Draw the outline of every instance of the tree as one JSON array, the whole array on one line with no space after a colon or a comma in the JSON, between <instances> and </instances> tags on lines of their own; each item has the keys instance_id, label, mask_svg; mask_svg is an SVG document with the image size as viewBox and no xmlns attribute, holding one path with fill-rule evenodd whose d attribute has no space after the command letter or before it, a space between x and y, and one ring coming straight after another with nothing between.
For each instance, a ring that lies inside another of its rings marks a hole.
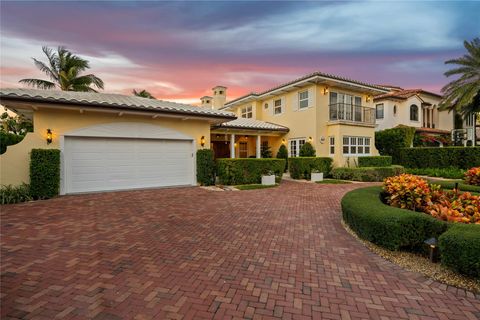
<instances>
[{"instance_id":1,"label":"tree","mask_svg":"<svg viewBox=\"0 0 480 320\"><path fill-rule=\"evenodd\" d=\"M137 91L134 88L132 92L135 96L140 97L152 99L156 99L151 93L145 90Z\"/></svg>"},{"instance_id":2,"label":"tree","mask_svg":"<svg viewBox=\"0 0 480 320\"><path fill-rule=\"evenodd\" d=\"M282 144L279 149L277 153L276 158L283 159L287 160L286 161L285 167L284 171L286 172L288 167L288 151L285 145L283 144Z\"/></svg>"},{"instance_id":3,"label":"tree","mask_svg":"<svg viewBox=\"0 0 480 320\"><path fill-rule=\"evenodd\" d=\"M306 141L300 149L299 156L302 157L315 157L316 155L316 151L312 145L311 143L307 142Z\"/></svg>"},{"instance_id":4,"label":"tree","mask_svg":"<svg viewBox=\"0 0 480 320\"><path fill-rule=\"evenodd\" d=\"M33 125L32 121L28 119L21 115L14 116L10 115L6 112L5 112L0 115L0 120L1 124L0 131L17 135L24 135L28 132L33 132Z\"/></svg>"},{"instance_id":5,"label":"tree","mask_svg":"<svg viewBox=\"0 0 480 320\"><path fill-rule=\"evenodd\" d=\"M262 145L261 148L261 158L272 158L272 153L270 147L271 146L266 145Z\"/></svg>"},{"instance_id":6,"label":"tree","mask_svg":"<svg viewBox=\"0 0 480 320\"><path fill-rule=\"evenodd\" d=\"M444 97L440 105L441 110L455 110L465 117L472 113L480 112L480 38L477 37L470 42L464 40L464 46L468 53L462 57L446 61L445 64L454 64L458 66L444 73L448 77L455 75L459 76L459 78L449 83L441 89L444 94Z\"/></svg>"},{"instance_id":7,"label":"tree","mask_svg":"<svg viewBox=\"0 0 480 320\"><path fill-rule=\"evenodd\" d=\"M23 79L18 82L41 89L53 89L57 87L64 91L97 92L91 87L92 85L99 89L104 89L104 82L93 74L81 75L81 73L90 68L88 61L75 55L63 47L58 47L56 52L50 48L43 46L42 50L47 57L48 63L32 58L36 67L48 76L49 80L35 79Z\"/></svg>"}]
</instances>

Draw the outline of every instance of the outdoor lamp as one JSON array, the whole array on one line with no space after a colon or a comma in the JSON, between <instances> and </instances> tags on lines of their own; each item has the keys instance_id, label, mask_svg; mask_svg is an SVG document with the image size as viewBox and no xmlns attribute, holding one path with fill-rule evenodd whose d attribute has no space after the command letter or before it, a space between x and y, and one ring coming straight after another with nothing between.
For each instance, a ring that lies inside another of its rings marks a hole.
<instances>
[{"instance_id":1,"label":"outdoor lamp","mask_svg":"<svg viewBox=\"0 0 480 320\"><path fill-rule=\"evenodd\" d=\"M51 129L47 129L47 139L46 137L47 144L48 144L52 143L53 139L53 135Z\"/></svg>"},{"instance_id":2,"label":"outdoor lamp","mask_svg":"<svg viewBox=\"0 0 480 320\"><path fill-rule=\"evenodd\" d=\"M311 143L313 139L312 139L311 135L308 139L310 143Z\"/></svg>"},{"instance_id":3,"label":"outdoor lamp","mask_svg":"<svg viewBox=\"0 0 480 320\"><path fill-rule=\"evenodd\" d=\"M366 97L366 102L369 102L371 98L370 94L369 96L368 94Z\"/></svg>"},{"instance_id":4,"label":"outdoor lamp","mask_svg":"<svg viewBox=\"0 0 480 320\"><path fill-rule=\"evenodd\" d=\"M203 148L205 144L205 138L203 135L200 140L200 143Z\"/></svg>"},{"instance_id":5,"label":"outdoor lamp","mask_svg":"<svg viewBox=\"0 0 480 320\"><path fill-rule=\"evenodd\" d=\"M329 91L329 90L328 86L324 88L324 95L326 95Z\"/></svg>"},{"instance_id":6,"label":"outdoor lamp","mask_svg":"<svg viewBox=\"0 0 480 320\"><path fill-rule=\"evenodd\" d=\"M438 252L437 239L432 237L424 241L424 243L428 246L429 250L429 258L431 262L436 262L438 259Z\"/></svg>"},{"instance_id":7,"label":"outdoor lamp","mask_svg":"<svg viewBox=\"0 0 480 320\"><path fill-rule=\"evenodd\" d=\"M282 139L282 144L285 144L286 140L284 139Z\"/></svg>"}]
</instances>

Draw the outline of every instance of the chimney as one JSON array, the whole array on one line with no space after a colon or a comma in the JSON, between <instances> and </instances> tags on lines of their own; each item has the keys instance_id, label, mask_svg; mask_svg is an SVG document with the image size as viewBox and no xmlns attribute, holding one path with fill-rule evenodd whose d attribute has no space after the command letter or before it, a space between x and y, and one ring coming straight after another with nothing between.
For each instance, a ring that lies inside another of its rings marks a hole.
<instances>
[{"instance_id":1,"label":"chimney","mask_svg":"<svg viewBox=\"0 0 480 320\"><path fill-rule=\"evenodd\" d=\"M210 96L204 96L200 98L201 102L201 107L209 108L212 109L212 102L213 98Z\"/></svg>"},{"instance_id":2,"label":"chimney","mask_svg":"<svg viewBox=\"0 0 480 320\"><path fill-rule=\"evenodd\" d=\"M217 86L212 89L213 91L213 95L212 108L215 109L219 109L223 107L226 102L226 93L227 87L221 86Z\"/></svg>"}]
</instances>

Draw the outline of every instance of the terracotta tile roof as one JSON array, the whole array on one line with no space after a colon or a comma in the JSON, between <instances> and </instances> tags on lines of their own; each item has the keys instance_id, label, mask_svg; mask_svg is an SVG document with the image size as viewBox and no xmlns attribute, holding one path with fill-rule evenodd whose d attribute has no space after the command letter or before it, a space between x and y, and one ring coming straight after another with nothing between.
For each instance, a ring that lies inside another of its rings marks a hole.
<instances>
[{"instance_id":1,"label":"terracotta tile roof","mask_svg":"<svg viewBox=\"0 0 480 320\"><path fill-rule=\"evenodd\" d=\"M423 90L424 89L404 89L402 90L393 90L390 92L385 94L381 94L374 97L375 102L376 101L384 99L400 99L404 100L416 95L421 94L425 94L434 96L440 98L442 98L442 96L438 94Z\"/></svg>"},{"instance_id":2,"label":"terracotta tile roof","mask_svg":"<svg viewBox=\"0 0 480 320\"><path fill-rule=\"evenodd\" d=\"M214 128L232 128L245 129L258 130L281 131L288 132L289 128L284 126L272 123L259 120L243 118L238 118L238 119L222 123Z\"/></svg>"},{"instance_id":3,"label":"terracotta tile roof","mask_svg":"<svg viewBox=\"0 0 480 320\"><path fill-rule=\"evenodd\" d=\"M445 134L449 134L450 132L449 130L445 130L430 128L426 128L422 127L420 128L416 128L416 132L421 133L428 133Z\"/></svg>"}]
</instances>

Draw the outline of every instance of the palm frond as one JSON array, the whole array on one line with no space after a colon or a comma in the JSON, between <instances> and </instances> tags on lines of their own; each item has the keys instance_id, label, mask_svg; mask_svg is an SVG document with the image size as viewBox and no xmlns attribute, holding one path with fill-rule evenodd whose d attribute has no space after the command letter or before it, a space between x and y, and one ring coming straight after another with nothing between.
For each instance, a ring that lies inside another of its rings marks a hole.
<instances>
[{"instance_id":1,"label":"palm frond","mask_svg":"<svg viewBox=\"0 0 480 320\"><path fill-rule=\"evenodd\" d=\"M55 83L49 81L38 79L23 79L18 82L25 84L29 86L35 87L41 89L49 90L50 89L54 89L56 85L55 84Z\"/></svg>"}]
</instances>

